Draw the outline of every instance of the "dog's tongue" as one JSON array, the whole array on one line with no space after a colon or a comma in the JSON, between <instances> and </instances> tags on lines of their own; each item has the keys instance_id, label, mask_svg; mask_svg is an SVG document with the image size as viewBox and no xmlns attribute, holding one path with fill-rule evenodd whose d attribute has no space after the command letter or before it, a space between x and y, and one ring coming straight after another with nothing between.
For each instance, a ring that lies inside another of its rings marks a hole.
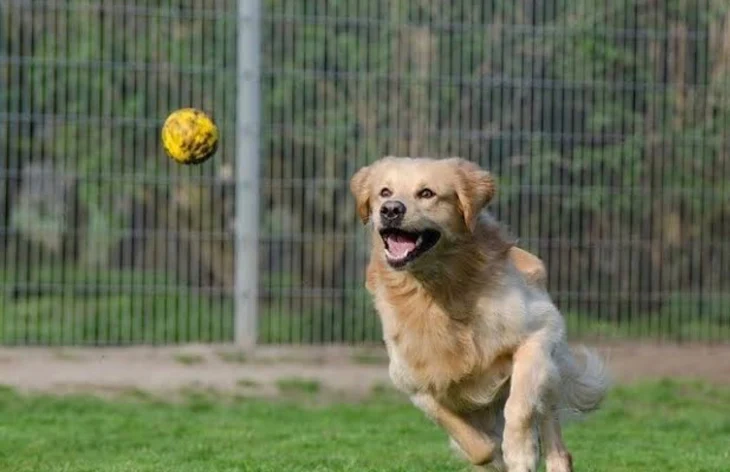
<instances>
[{"instance_id":1,"label":"dog's tongue","mask_svg":"<svg viewBox=\"0 0 730 472\"><path fill-rule=\"evenodd\" d=\"M388 236L388 250L391 255L397 258L402 258L415 249L416 245L416 240L415 238L405 234L400 234L398 233Z\"/></svg>"}]
</instances>

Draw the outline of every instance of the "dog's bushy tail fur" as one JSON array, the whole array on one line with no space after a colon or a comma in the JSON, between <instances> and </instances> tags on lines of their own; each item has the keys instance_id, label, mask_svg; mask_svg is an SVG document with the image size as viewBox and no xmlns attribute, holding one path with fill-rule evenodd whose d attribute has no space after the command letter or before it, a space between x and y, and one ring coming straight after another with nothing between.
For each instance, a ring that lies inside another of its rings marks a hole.
<instances>
[{"instance_id":1,"label":"dog's bushy tail fur","mask_svg":"<svg viewBox=\"0 0 730 472\"><path fill-rule=\"evenodd\" d=\"M584 347L579 347L573 352L565 352L559 362L561 378L561 386L560 391L562 412L571 415L591 412L598 408L605 396L611 384L610 376L605 364L598 354ZM577 361L581 358L582 362Z\"/></svg>"}]
</instances>

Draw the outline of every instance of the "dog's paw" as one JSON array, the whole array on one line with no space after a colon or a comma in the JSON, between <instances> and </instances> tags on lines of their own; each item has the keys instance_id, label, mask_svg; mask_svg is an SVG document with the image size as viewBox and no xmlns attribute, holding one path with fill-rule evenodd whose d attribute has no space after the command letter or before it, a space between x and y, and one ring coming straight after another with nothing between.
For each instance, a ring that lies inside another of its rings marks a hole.
<instances>
[{"instance_id":1,"label":"dog's paw","mask_svg":"<svg viewBox=\"0 0 730 472\"><path fill-rule=\"evenodd\" d=\"M551 455L546 458L546 472L573 472L572 457L566 450L564 453L560 453Z\"/></svg>"},{"instance_id":2,"label":"dog's paw","mask_svg":"<svg viewBox=\"0 0 730 472\"><path fill-rule=\"evenodd\" d=\"M537 472L537 455L527 451L519 451L521 452L505 453L504 460L508 472Z\"/></svg>"},{"instance_id":3,"label":"dog's paw","mask_svg":"<svg viewBox=\"0 0 730 472\"><path fill-rule=\"evenodd\" d=\"M509 472L536 472L538 464L538 449L535 437L532 431L518 431L506 429L504 433L504 440L502 445L504 462Z\"/></svg>"}]
</instances>

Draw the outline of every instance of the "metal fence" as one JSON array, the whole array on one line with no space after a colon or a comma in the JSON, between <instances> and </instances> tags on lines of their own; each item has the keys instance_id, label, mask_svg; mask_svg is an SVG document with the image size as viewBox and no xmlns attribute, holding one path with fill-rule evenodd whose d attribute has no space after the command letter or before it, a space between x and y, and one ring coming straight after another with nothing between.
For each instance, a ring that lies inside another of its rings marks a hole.
<instances>
[{"instance_id":1,"label":"metal fence","mask_svg":"<svg viewBox=\"0 0 730 472\"><path fill-rule=\"evenodd\" d=\"M549 273L549 287L574 336L730 342L730 26L727 1L461 0L457 1L315 0L6 0L0 8L0 343L10 345L178 343L182 342L355 343L379 341L379 325L362 282L368 247L346 184L355 169L383 155L459 155L481 163L500 179L494 210L527 247L545 260ZM196 167L180 167L162 155L158 128L170 110L194 105L211 113L221 128L221 149L211 161Z\"/></svg>"}]
</instances>

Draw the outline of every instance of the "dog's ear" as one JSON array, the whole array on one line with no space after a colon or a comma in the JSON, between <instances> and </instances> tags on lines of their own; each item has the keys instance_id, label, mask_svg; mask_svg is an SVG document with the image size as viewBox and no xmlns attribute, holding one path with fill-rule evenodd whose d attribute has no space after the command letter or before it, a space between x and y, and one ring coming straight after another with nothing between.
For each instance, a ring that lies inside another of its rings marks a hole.
<instances>
[{"instance_id":1,"label":"dog's ear","mask_svg":"<svg viewBox=\"0 0 730 472\"><path fill-rule=\"evenodd\" d=\"M370 166L366 166L357 171L350 180L350 190L356 200L356 207L358 215L363 223L364 225L368 221L370 214L370 177L372 170Z\"/></svg>"},{"instance_id":2,"label":"dog's ear","mask_svg":"<svg viewBox=\"0 0 730 472\"><path fill-rule=\"evenodd\" d=\"M473 231L476 225L479 213L492 199L496 191L496 184L494 179L490 173L482 169L476 164L461 158L452 158L456 166L457 172L457 179L456 190L460 208L465 222L470 231Z\"/></svg>"}]
</instances>

